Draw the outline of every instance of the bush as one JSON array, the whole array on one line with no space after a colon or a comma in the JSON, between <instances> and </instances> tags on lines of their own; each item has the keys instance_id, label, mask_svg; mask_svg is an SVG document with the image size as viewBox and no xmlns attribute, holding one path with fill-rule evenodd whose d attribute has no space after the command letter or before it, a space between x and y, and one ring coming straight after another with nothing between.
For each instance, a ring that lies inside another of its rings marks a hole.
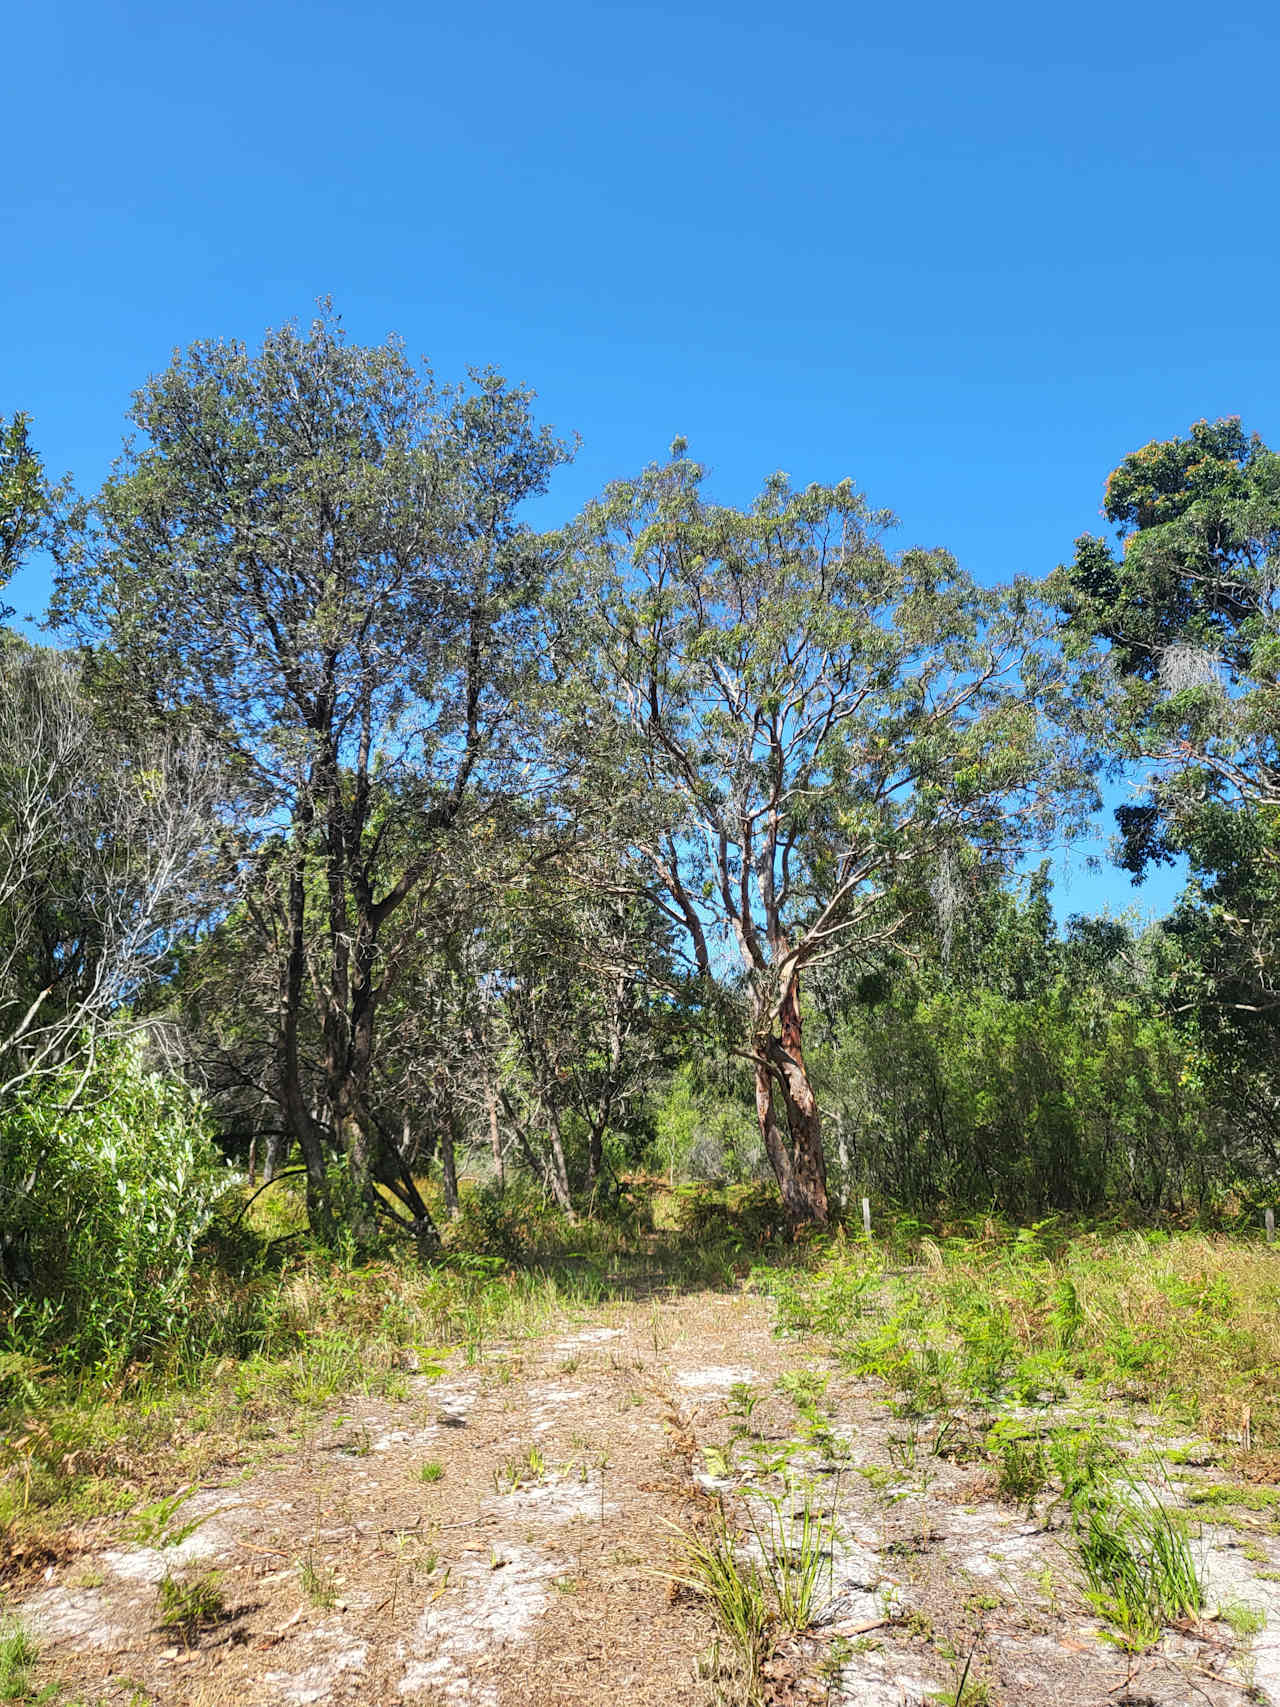
<instances>
[{"instance_id":1,"label":"bush","mask_svg":"<svg viewBox=\"0 0 1280 1707\"><path fill-rule=\"evenodd\" d=\"M4 1299L11 1343L61 1355L78 1365L118 1365L175 1329L182 1317L195 1244L232 1179L209 1139L200 1105L186 1087L148 1072L137 1049L119 1043L102 1051L83 1087L75 1070L36 1084L0 1114L0 1188Z\"/></svg>"},{"instance_id":2,"label":"bush","mask_svg":"<svg viewBox=\"0 0 1280 1707\"><path fill-rule=\"evenodd\" d=\"M500 1258L509 1263L518 1263L529 1249L529 1225L518 1201L509 1201L486 1186L462 1197L458 1215L445 1225L443 1235L446 1246L451 1249Z\"/></svg>"}]
</instances>

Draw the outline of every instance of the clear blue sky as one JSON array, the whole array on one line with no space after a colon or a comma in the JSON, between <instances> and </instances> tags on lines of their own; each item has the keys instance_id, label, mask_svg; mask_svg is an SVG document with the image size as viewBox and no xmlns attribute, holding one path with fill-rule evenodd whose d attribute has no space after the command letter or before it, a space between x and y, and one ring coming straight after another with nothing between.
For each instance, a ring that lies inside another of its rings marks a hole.
<instances>
[{"instance_id":1,"label":"clear blue sky","mask_svg":"<svg viewBox=\"0 0 1280 1707\"><path fill-rule=\"evenodd\" d=\"M92 487L118 448L129 392L177 346L206 335L255 337L331 292L353 336L372 342L395 329L447 379L489 361L538 388L545 416L585 442L549 500L556 515L686 435L727 499L744 499L778 466L802 481L846 475L903 518L902 543L946 544L983 580L1047 571L1097 519L1103 477L1129 448L1225 412L1280 440L1280 104L1280 8L1151 3L764 6L410 5L55 3L6 17L6 161L0 181L0 413L27 409L47 462ZM1127 878L1074 879L1064 909L1132 901ZM44 571L35 564L12 596L23 611L44 605Z\"/></svg>"}]
</instances>

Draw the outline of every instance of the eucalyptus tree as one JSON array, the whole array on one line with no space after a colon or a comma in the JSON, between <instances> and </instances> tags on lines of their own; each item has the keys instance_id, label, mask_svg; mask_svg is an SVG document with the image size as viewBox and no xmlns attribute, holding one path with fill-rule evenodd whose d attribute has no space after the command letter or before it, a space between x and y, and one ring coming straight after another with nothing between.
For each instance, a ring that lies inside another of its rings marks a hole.
<instances>
[{"instance_id":1,"label":"eucalyptus tree","mask_svg":"<svg viewBox=\"0 0 1280 1707\"><path fill-rule=\"evenodd\" d=\"M196 343L140 389L130 415L136 432L98 496L77 508L62 538L55 616L89 648L103 696L138 718L201 728L218 744L253 805L235 844L259 917L258 942L274 952L274 1091L284 1124L302 1148L313 1222L334 1231L325 1154L336 1143L345 1155L352 1231L365 1239L379 1210L426 1238L431 1224L408 1170L369 1116L380 1012L395 965L386 948L393 922L446 868L451 840L496 798L529 784L527 686L534 669L531 617L543 584L543 554L517 513L568 452L533 416L531 394L485 369L464 389L443 389L392 340L374 349L349 344L328 310L304 333L294 326L268 332L256 354L235 342ZM310 1006L318 1035L318 1084L311 1088L303 1048ZM397 1209L375 1187L379 1179L400 1201Z\"/></svg>"},{"instance_id":2,"label":"eucalyptus tree","mask_svg":"<svg viewBox=\"0 0 1280 1707\"><path fill-rule=\"evenodd\" d=\"M776 475L746 511L714 505L704 494L704 472L676 441L670 461L608 488L570 531L575 621L593 614L595 721L618 748L629 784L618 791L617 816L705 986L719 982L743 993L741 1048L753 1064L760 1133L791 1221L824 1223L829 1213L820 1110L804 1053L801 978L835 955L872 959L903 934L910 911L897 897L912 870L934 870L943 850L965 844L1010 850L1044 837L1081 780L1046 722L1063 687L1061 662L1046 642L1047 620L1025 582L999 592L980 588L940 549L891 556L881 542L891 516L871 510L849 482L798 490Z\"/></svg>"}]
</instances>

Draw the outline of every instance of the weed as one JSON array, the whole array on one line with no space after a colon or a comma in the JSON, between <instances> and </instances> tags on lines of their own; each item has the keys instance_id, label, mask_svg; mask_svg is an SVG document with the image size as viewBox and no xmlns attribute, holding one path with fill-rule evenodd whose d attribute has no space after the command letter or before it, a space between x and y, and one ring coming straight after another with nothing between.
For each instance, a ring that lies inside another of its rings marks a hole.
<instances>
[{"instance_id":1,"label":"weed","mask_svg":"<svg viewBox=\"0 0 1280 1707\"><path fill-rule=\"evenodd\" d=\"M983 1592L979 1592L970 1596L965 1604L967 1610L976 1613L998 1610L1003 1604L999 1596Z\"/></svg>"},{"instance_id":2,"label":"weed","mask_svg":"<svg viewBox=\"0 0 1280 1707\"><path fill-rule=\"evenodd\" d=\"M300 1585L309 1602L319 1609L332 1609L337 1597L337 1581L335 1572L331 1569L318 1566L309 1558L300 1564Z\"/></svg>"},{"instance_id":3,"label":"weed","mask_svg":"<svg viewBox=\"0 0 1280 1707\"><path fill-rule=\"evenodd\" d=\"M1029 1433L1019 1424L1002 1421L994 1425L988 1436L988 1447L996 1458L996 1491L1000 1499L1022 1506L1030 1511L1047 1486L1050 1466L1044 1441L1038 1433Z\"/></svg>"},{"instance_id":4,"label":"weed","mask_svg":"<svg viewBox=\"0 0 1280 1707\"><path fill-rule=\"evenodd\" d=\"M177 1577L170 1571L160 1581L156 1592L160 1627L178 1631L189 1639L203 1630L214 1626L226 1617L227 1610L218 1572L209 1571L187 1578Z\"/></svg>"},{"instance_id":5,"label":"weed","mask_svg":"<svg viewBox=\"0 0 1280 1707\"><path fill-rule=\"evenodd\" d=\"M941 1703L946 1707L991 1707L993 1700L990 1684L985 1680L972 1677L971 1673L976 1647L969 1652L954 1684L942 1692L932 1694L928 1699Z\"/></svg>"},{"instance_id":6,"label":"weed","mask_svg":"<svg viewBox=\"0 0 1280 1707\"><path fill-rule=\"evenodd\" d=\"M185 1490L137 1509L134 1513L126 1530L130 1539L141 1546L157 1549L165 1549L179 1546L199 1529L213 1513L205 1514L179 1522L174 1521L182 1507L191 1498L191 1490Z\"/></svg>"},{"instance_id":7,"label":"weed","mask_svg":"<svg viewBox=\"0 0 1280 1707\"><path fill-rule=\"evenodd\" d=\"M523 1456L508 1458L494 1473L494 1487L497 1492L513 1493L527 1486L535 1485L545 1478L546 1470L545 1460L541 1451L536 1445L531 1445Z\"/></svg>"},{"instance_id":8,"label":"weed","mask_svg":"<svg viewBox=\"0 0 1280 1707\"><path fill-rule=\"evenodd\" d=\"M428 1484L440 1481L444 1475L444 1465L438 1461L429 1461L422 1464L419 1469L418 1476L421 1481Z\"/></svg>"},{"instance_id":9,"label":"weed","mask_svg":"<svg viewBox=\"0 0 1280 1707\"><path fill-rule=\"evenodd\" d=\"M830 1381L829 1375L811 1370L801 1370L785 1373L778 1379L778 1389L791 1400L799 1411L811 1411L822 1403Z\"/></svg>"},{"instance_id":10,"label":"weed","mask_svg":"<svg viewBox=\"0 0 1280 1707\"><path fill-rule=\"evenodd\" d=\"M1189 1503L1196 1505L1228 1506L1255 1512L1270 1512L1280 1506L1280 1488L1266 1486L1215 1484L1190 1488L1187 1495Z\"/></svg>"},{"instance_id":11,"label":"weed","mask_svg":"<svg viewBox=\"0 0 1280 1707\"><path fill-rule=\"evenodd\" d=\"M736 1382L731 1385L726 1409L729 1415L735 1416L748 1426L753 1412L759 1402L759 1396L749 1382Z\"/></svg>"},{"instance_id":12,"label":"weed","mask_svg":"<svg viewBox=\"0 0 1280 1707\"><path fill-rule=\"evenodd\" d=\"M1219 1607L1216 1618L1226 1623L1238 1638L1247 1639L1260 1633L1266 1626L1266 1614L1261 1608L1241 1602L1228 1602Z\"/></svg>"}]
</instances>

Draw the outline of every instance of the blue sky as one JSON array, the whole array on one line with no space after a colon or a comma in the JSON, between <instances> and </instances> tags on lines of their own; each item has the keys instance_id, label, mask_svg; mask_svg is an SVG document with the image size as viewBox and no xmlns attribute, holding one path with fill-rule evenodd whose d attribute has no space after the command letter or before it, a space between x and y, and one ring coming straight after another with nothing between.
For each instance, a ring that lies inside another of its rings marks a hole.
<instances>
[{"instance_id":1,"label":"blue sky","mask_svg":"<svg viewBox=\"0 0 1280 1707\"><path fill-rule=\"evenodd\" d=\"M27 409L47 463L91 488L118 449L129 392L176 347L201 336L255 337L329 292L358 340L397 331L447 379L489 361L538 388L545 416L584 442L545 506L550 519L686 435L725 499L742 500L775 467L803 481L848 475L902 518L901 543L947 544L984 581L1049 570L1098 519L1103 478L1126 451L1205 416L1234 413L1273 442L1280 437L1280 225L1279 8L1159 4L835 6L459 6L103 3L14 8L6 21L6 165L0 185L0 413ZM1161 902L1171 885L1134 892L1122 874L1074 875L1061 909ZM22 611L42 609L47 583L37 563L11 595Z\"/></svg>"}]
</instances>

